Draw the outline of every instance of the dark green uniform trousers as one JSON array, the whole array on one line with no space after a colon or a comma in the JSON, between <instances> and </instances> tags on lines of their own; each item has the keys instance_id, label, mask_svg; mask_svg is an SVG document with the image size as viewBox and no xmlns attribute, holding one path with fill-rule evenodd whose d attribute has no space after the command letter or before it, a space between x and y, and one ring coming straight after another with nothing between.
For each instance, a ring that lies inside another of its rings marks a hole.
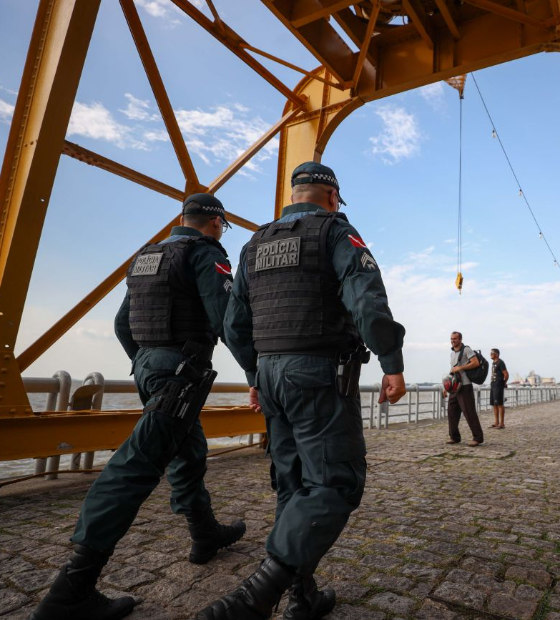
<instances>
[{"instance_id":1,"label":"dark green uniform trousers","mask_svg":"<svg viewBox=\"0 0 560 620\"><path fill-rule=\"evenodd\" d=\"M332 359L318 356L286 354L260 356L258 365L257 382L260 401L266 420L272 458L276 469L278 498L275 524L267 540L266 546L268 553L303 575L313 573L320 560L335 542L345 526L351 512L359 506L364 489L366 473L365 446L359 398L340 397L336 387L336 368Z\"/></svg>"},{"instance_id":2,"label":"dark green uniform trousers","mask_svg":"<svg viewBox=\"0 0 560 620\"><path fill-rule=\"evenodd\" d=\"M206 469L207 442L198 419L187 436L181 421L152 410L141 417L130 436L114 454L90 489L85 499L72 541L100 551L111 552L130 527L143 503L159 483L168 466L167 477L172 487L171 506L175 513L190 516L204 512L210 507L211 501L203 481ZM140 348L134 362L134 375L142 402L148 404L150 396L162 388L170 380L185 381L174 373L183 356L178 349L155 348Z\"/></svg>"}]
</instances>

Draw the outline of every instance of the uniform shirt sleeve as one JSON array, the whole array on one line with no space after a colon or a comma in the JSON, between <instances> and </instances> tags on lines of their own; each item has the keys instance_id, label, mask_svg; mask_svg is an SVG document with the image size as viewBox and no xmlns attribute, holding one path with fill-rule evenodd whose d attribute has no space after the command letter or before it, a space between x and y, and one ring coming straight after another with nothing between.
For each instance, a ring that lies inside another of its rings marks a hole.
<instances>
[{"instance_id":1,"label":"uniform shirt sleeve","mask_svg":"<svg viewBox=\"0 0 560 620\"><path fill-rule=\"evenodd\" d=\"M355 323L367 347L377 355L382 368L385 374L396 374L404 371L402 352L403 340L405 332L404 327L395 321L389 308L386 292L378 265L358 233L351 225L341 220L334 220L328 239L329 252L332 257L332 265L341 284L341 297L345 306L352 315Z\"/></svg>"},{"instance_id":2,"label":"uniform shirt sleeve","mask_svg":"<svg viewBox=\"0 0 560 620\"><path fill-rule=\"evenodd\" d=\"M192 268L198 291L214 332L219 337L224 340L223 322L233 282L231 271L231 266L226 256L216 247L206 244L197 244L189 257L189 263Z\"/></svg>"},{"instance_id":3,"label":"uniform shirt sleeve","mask_svg":"<svg viewBox=\"0 0 560 620\"><path fill-rule=\"evenodd\" d=\"M242 250L239 265L234 280L232 293L230 297L224 323L225 337L226 344L236 360L245 371L249 386L254 388L256 375L257 353L253 344L253 322L249 299L248 285L246 275L246 257L247 245Z\"/></svg>"},{"instance_id":4,"label":"uniform shirt sleeve","mask_svg":"<svg viewBox=\"0 0 560 620\"><path fill-rule=\"evenodd\" d=\"M131 360L133 361L139 348L139 345L134 341L129 323L130 301L129 295L127 293L115 318L114 327L117 338Z\"/></svg>"}]
</instances>

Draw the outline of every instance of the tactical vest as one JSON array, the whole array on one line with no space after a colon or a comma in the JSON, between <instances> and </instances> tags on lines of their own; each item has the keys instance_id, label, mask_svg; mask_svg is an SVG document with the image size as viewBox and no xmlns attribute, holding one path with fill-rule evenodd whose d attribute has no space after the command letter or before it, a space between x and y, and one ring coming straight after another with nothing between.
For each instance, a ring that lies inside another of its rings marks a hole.
<instances>
[{"instance_id":1,"label":"tactical vest","mask_svg":"<svg viewBox=\"0 0 560 620\"><path fill-rule=\"evenodd\" d=\"M190 251L198 242L216 245L225 253L221 245L214 239L206 236L198 237L181 236L177 241L161 244L147 244L138 254L129 267L127 274L127 282L130 300L129 323L134 341L141 346L160 346L181 345L189 339L216 344L217 340L202 302L195 282L189 281L187 277L187 259Z\"/></svg>"},{"instance_id":2,"label":"tactical vest","mask_svg":"<svg viewBox=\"0 0 560 620\"><path fill-rule=\"evenodd\" d=\"M340 286L327 251L327 238L330 227L337 216L346 219L344 215L319 211L290 222L273 222L260 228L249 242L247 250L247 269L250 303L253 316L253 337L256 350L261 353L313 352L331 354L343 352L357 345L360 337L350 314L343 305L339 293Z\"/></svg>"}]
</instances>

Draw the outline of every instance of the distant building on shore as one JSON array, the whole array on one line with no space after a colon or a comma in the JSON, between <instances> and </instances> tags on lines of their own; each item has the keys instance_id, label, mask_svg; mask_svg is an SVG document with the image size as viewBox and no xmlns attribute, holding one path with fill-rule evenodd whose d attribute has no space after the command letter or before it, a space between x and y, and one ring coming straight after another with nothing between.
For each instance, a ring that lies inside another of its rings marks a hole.
<instances>
[{"instance_id":1,"label":"distant building on shore","mask_svg":"<svg viewBox=\"0 0 560 620\"><path fill-rule=\"evenodd\" d=\"M516 374L515 378L507 383L511 386L533 386L531 387L556 385L556 381L554 377L543 378L535 372L536 371L531 370L528 376L524 378L518 374Z\"/></svg>"}]
</instances>

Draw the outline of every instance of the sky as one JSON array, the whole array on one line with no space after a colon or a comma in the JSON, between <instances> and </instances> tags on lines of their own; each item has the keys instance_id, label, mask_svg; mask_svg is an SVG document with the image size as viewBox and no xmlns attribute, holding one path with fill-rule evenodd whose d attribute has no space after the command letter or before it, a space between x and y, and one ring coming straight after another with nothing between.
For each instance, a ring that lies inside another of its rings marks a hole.
<instances>
[{"instance_id":1,"label":"sky","mask_svg":"<svg viewBox=\"0 0 560 620\"><path fill-rule=\"evenodd\" d=\"M404 354L406 382L439 381L449 368L449 333L461 330L465 343L489 356L490 347L499 347L512 376L535 372L560 379L560 268L555 266L514 181L470 75L463 104L463 294L455 288L457 247L459 98L457 92L443 82L367 104L355 112L334 132L322 160L335 170L347 206L344 210L379 262L394 318L406 327ZM178 202L73 159L61 157L22 319L16 352L21 352L179 212ZM135 0L199 179L207 185L280 117L286 100L279 93L167 0ZM103 0L67 132L68 139L179 189L185 183L117 0ZM560 256L558 143L560 138L560 53L544 53L476 72L477 81L528 200L556 256ZM122 283L23 374L27 376L48 376L65 369L77 380L96 370L109 379L127 379L131 364L113 334L113 319L126 291ZM0 152L3 156L37 6L36 0L0 0ZM262 225L273 218L278 143L275 139L216 193L228 210ZM214 0L221 17L250 43L311 71L318 63L258 0L237 0L235 13L227 0ZM244 375L222 344L214 357L219 381L244 381ZM236 269L240 250L251 234L236 225L222 240ZM263 63L292 88L299 82L301 75L264 59ZM375 359L362 371L362 384L379 382L383 373Z\"/></svg>"}]
</instances>

